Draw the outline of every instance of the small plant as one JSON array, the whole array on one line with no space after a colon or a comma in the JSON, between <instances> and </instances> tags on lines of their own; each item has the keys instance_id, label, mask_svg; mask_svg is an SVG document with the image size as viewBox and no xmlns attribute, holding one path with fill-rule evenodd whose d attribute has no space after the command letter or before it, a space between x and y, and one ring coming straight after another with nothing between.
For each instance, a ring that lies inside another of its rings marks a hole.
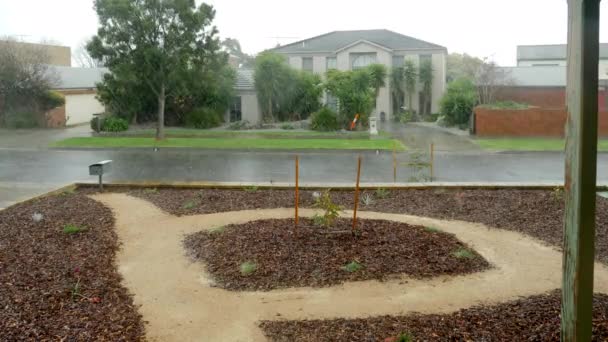
<instances>
[{"instance_id":1,"label":"small plant","mask_svg":"<svg viewBox=\"0 0 608 342\"><path fill-rule=\"evenodd\" d=\"M76 298L77 297L82 297L81 290L80 281L80 277L78 277L76 282L71 288L71 298L73 302Z\"/></svg>"},{"instance_id":2,"label":"small plant","mask_svg":"<svg viewBox=\"0 0 608 342\"><path fill-rule=\"evenodd\" d=\"M425 230L432 233L436 233L441 232L441 230L435 227L434 227L429 226L425 227Z\"/></svg>"},{"instance_id":3,"label":"small plant","mask_svg":"<svg viewBox=\"0 0 608 342\"><path fill-rule=\"evenodd\" d=\"M331 198L330 193L330 189L323 191L320 197L317 198L314 206L317 208L323 209L324 213L319 220L322 226L328 227L332 225L339 216L339 214L342 209L342 207L334 203Z\"/></svg>"},{"instance_id":4,"label":"small plant","mask_svg":"<svg viewBox=\"0 0 608 342\"><path fill-rule=\"evenodd\" d=\"M374 201L374 199L372 195L367 193L363 195L361 200L362 202L365 206L369 206L373 205Z\"/></svg>"},{"instance_id":5,"label":"small plant","mask_svg":"<svg viewBox=\"0 0 608 342\"><path fill-rule=\"evenodd\" d=\"M33 214L32 215L32 220L37 223L43 220L44 218L43 214L37 212Z\"/></svg>"},{"instance_id":6,"label":"small plant","mask_svg":"<svg viewBox=\"0 0 608 342\"><path fill-rule=\"evenodd\" d=\"M411 342L413 341L413 337L410 333L404 332L402 332L395 340L395 342Z\"/></svg>"},{"instance_id":7,"label":"small plant","mask_svg":"<svg viewBox=\"0 0 608 342\"><path fill-rule=\"evenodd\" d=\"M251 186L243 187L243 190L247 192L256 192L258 190L258 186L253 185Z\"/></svg>"},{"instance_id":8,"label":"small plant","mask_svg":"<svg viewBox=\"0 0 608 342\"><path fill-rule=\"evenodd\" d=\"M66 196L75 194L76 190L75 187L72 187L68 188L62 191L61 194Z\"/></svg>"},{"instance_id":9,"label":"small plant","mask_svg":"<svg viewBox=\"0 0 608 342\"><path fill-rule=\"evenodd\" d=\"M240 271L243 276L247 276L253 273L257 270L257 264L248 260L240 265Z\"/></svg>"},{"instance_id":10,"label":"small plant","mask_svg":"<svg viewBox=\"0 0 608 342\"><path fill-rule=\"evenodd\" d=\"M343 270L347 272L352 273L356 272L362 269L363 267L364 266L356 261L353 261L342 267Z\"/></svg>"},{"instance_id":11,"label":"small plant","mask_svg":"<svg viewBox=\"0 0 608 342\"><path fill-rule=\"evenodd\" d=\"M149 194L157 194L159 192L157 188L146 188L144 191L144 193Z\"/></svg>"},{"instance_id":12,"label":"small plant","mask_svg":"<svg viewBox=\"0 0 608 342\"><path fill-rule=\"evenodd\" d=\"M387 189L383 188L378 188L375 192L376 197L381 198L379 199L383 199L389 196L389 191Z\"/></svg>"},{"instance_id":13,"label":"small plant","mask_svg":"<svg viewBox=\"0 0 608 342\"><path fill-rule=\"evenodd\" d=\"M286 123L285 123L281 125L281 129L286 130L292 130L296 128L291 124L287 123Z\"/></svg>"},{"instance_id":14,"label":"small plant","mask_svg":"<svg viewBox=\"0 0 608 342\"><path fill-rule=\"evenodd\" d=\"M456 258L461 259L471 259L475 258L475 256L472 251L469 250L461 247L456 251L453 254Z\"/></svg>"},{"instance_id":15,"label":"small plant","mask_svg":"<svg viewBox=\"0 0 608 342\"><path fill-rule=\"evenodd\" d=\"M219 234L223 233L226 229L225 226L220 226L212 229L210 231L211 234Z\"/></svg>"},{"instance_id":16,"label":"small plant","mask_svg":"<svg viewBox=\"0 0 608 342\"><path fill-rule=\"evenodd\" d=\"M190 201L185 202L182 206L183 209L188 210L192 209L198 205L198 202L195 200L188 200Z\"/></svg>"},{"instance_id":17,"label":"small plant","mask_svg":"<svg viewBox=\"0 0 608 342\"><path fill-rule=\"evenodd\" d=\"M81 227L74 225L70 224L63 226L63 233L70 235L79 233L85 231L86 229L85 227Z\"/></svg>"},{"instance_id":18,"label":"small plant","mask_svg":"<svg viewBox=\"0 0 608 342\"><path fill-rule=\"evenodd\" d=\"M553 195L556 200L560 201L562 200L564 195L564 191L562 187L556 187L553 191Z\"/></svg>"}]
</instances>

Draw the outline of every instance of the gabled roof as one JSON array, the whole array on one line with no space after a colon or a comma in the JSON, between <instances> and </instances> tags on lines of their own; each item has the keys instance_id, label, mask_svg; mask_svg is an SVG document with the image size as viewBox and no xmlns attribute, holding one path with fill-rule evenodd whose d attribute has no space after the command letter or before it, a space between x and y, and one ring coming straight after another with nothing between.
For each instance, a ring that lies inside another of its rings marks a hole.
<instances>
[{"instance_id":1,"label":"gabled roof","mask_svg":"<svg viewBox=\"0 0 608 342\"><path fill-rule=\"evenodd\" d=\"M53 66L49 66L49 71L54 73L57 77L58 83L53 86L54 89L90 89L95 88L97 83L101 82L104 74L110 71L106 68L85 68L73 67Z\"/></svg>"},{"instance_id":2,"label":"gabled roof","mask_svg":"<svg viewBox=\"0 0 608 342\"><path fill-rule=\"evenodd\" d=\"M368 41L391 50L439 49L446 50L446 48L442 46L397 33L389 30L381 29L383 30L366 30L344 31L336 31L325 34L272 49L270 51L281 53L299 53L322 52L334 52L344 47L359 41Z\"/></svg>"},{"instance_id":3,"label":"gabled roof","mask_svg":"<svg viewBox=\"0 0 608 342\"><path fill-rule=\"evenodd\" d=\"M565 60L567 57L567 44L556 44L554 45L523 45L517 46L517 60ZM600 43L600 58L608 58L608 43Z\"/></svg>"},{"instance_id":4,"label":"gabled roof","mask_svg":"<svg viewBox=\"0 0 608 342\"><path fill-rule=\"evenodd\" d=\"M240 90L250 90L255 88L254 83L254 69L237 69L236 74L235 89Z\"/></svg>"}]
</instances>

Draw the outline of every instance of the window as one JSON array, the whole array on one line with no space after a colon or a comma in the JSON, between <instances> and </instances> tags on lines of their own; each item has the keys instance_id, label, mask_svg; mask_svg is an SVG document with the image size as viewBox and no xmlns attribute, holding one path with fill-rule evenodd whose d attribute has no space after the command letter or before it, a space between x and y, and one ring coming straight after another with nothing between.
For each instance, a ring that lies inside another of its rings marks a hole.
<instances>
[{"instance_id":1,"label":"window","mask_svg":"<svg viewBox=\"0 0 608 342\"><path fill-rule=\"evenodd\" d=\"M350 55L351 61L351 69L354 70L360 69L376 63L376 53L353 53Z\"/></svg>"},{"instance_id":2,"label":"window","mask_svg":"<svg viewBox=\"0 0 608 342\"><path fill-rule=\"evenodd\" d=\"M302 70L313 73L313 58L311 57L305 57L303 58L302 59Z\"/></svg>"},{"instance_id":3,"label":"window","mask_svg":"<svg viewBox=\"0 0 608 342\"><path fill-rule=\"evenodd\" d=\"M337 58L335 57L327 57L326 60L326 70L337 69Z\"/></svg>"},{"instance_id":4,"label":"window","mask_svg":"<svg viewBox=\"0 0 608 342\"><path fill-rule=\"evenodd\" d=\"M404 56L393 56L392 59L392 67L394 68L398 67L402 67L404 64Z\"/></svg>"}]
</instances>

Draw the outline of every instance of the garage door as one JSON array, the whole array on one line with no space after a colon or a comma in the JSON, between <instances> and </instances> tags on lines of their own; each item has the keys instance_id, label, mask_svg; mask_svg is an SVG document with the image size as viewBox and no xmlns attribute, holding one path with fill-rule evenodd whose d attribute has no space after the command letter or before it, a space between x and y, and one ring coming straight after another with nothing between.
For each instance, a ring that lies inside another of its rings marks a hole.
<instances>
[{"instance_id":1,"label":"garage door","mask_svg":"<svg viewBox=\"0 0 608 342\"><path fill-rule=\"evenodd\" d=\"M102 104L95 98L95 94L81 94L77 95L65 95L66 105L66 125L75 125L89 122L93 118L93 114L105 112Z\"/></svg>"}]
</instances>

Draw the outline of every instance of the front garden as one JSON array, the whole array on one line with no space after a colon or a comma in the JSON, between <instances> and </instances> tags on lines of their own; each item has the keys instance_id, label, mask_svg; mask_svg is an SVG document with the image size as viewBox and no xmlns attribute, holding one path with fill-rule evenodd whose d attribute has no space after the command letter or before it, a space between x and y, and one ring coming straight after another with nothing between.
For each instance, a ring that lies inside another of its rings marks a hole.
<instances>
[{"instance_id":1,"label":"front garden","mask_svg":"<svg viewBox=\"0 0 608 342\"><path fill-rule=\"evenodd\" d=\"M0 291L0 332L4 338L130 340L152 339L165 340L204 339L210 340L299 341L362 340L380 341L452 339L459 340L559 339L559 323L563 198L562 190L478 189L437 188L419 189L365 189L360 192L357 223L352 225L353 190L303 190L299 192L299 221L294 222L294 189L264 189L253 187L231 189L111 188L106 194L84 187L29 201L0 211L0 280L4 284ZM597 257L594 311L594 341L608 339L608 199L597 197Z\"/></svg>"}]
</instances>

